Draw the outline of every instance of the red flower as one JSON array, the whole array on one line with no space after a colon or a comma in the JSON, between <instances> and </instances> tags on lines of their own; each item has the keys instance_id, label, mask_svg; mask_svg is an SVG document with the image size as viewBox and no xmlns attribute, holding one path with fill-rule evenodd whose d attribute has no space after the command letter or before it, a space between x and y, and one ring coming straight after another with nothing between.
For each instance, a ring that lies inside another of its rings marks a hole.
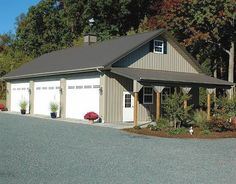
<instances>
[{"instance_id":1,"label":"red flower","mask_svg":"<svg viewBox=\"0 0 236 184\"><path fill-rule=\"evenodd\" d=\"M84 119L90 120L94 120L98 119L99 116L97 116L99 115L94 112L89 112L85 114Z\"/></svg>"},{"instance_id":2,"label":"red flower","mask_svg":"<svg viewBox=\"0 0 236 184\"><path fill-rule=\"evenodd\" d=\"M0 110L4 110L5 109L5 105L4 104L0 104Z\"/></svg>"}]
</instances>

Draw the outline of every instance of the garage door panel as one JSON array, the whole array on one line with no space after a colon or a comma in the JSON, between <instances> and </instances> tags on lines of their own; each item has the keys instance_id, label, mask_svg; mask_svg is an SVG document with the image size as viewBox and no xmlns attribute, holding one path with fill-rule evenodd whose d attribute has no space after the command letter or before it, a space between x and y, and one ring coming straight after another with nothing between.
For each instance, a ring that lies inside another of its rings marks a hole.
<instances>
[{"instance_id":1,"label":"garage door panel","mask_svg":"<svg viewBox=\"0 0 236 184\"><path fill-rule=\"evenodd\" d=\"M68 118L83 119L84 115L88 112L93 111L99 114L99 91L100 79L101 78L98 77L94 78L84 79L68 80L67 83L67 89L66 102L67 100L66 107L66 117Z\"/></svg>"},{"instance_id":2,"label":"garage door panel","mask_svg":"<svg viewBox=\"0 0 236 184\"><path fill-rule=\"evenodd\" d=\"M16 112L20 112L21 108L20 110L20 102L22 101L26 101L29 105L29 83L18 83L16 84L12 84L11 87L11 111ZM29 113L29 106L28 104L26 111L26 113Z\"/></svg>"},{"instance_id":3,"label":"garage door panel","mask_svg":"<svg viewBox=\"0 0 236 184\"><path fill-rule=\"evenodd\" d=\"M60 81L46 81L42 82L35 82L35 87L34 106L34 113L36 114L45 115L49 116L51 112L50 111L50 103L52 102L56 102L59 106L60 102ZM57 114L59 115L59 111Z\"/></svg>"}]
</instances>

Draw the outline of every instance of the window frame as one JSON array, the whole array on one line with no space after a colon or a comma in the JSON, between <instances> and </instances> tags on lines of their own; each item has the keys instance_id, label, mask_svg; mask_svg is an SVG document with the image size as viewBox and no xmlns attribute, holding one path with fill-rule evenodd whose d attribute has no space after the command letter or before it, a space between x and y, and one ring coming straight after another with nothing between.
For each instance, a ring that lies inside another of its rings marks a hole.
<instances>
[{"instance_id":1,"label":"window frame","mask_svg":"<svg viewBox=\"0 0 236 184\"><path fill-rule=\"evenodd\" d=\"M148 86L144 86L143 89L143 104L153 104L153 88ZM147 88L151 88L152 92L152 94L145 94L145 89ZM152 101L150 102L146 102L145 100L145 96L151 96L152 98L151 97Z\"/></svg>"},{"instance_id":2,"label":"window frame","mask_svg":"<svg viewBox=\"0 0 236 184\"><path fill-rule=\"evenodd\" d=\"M153 52L155 53L164 54L164 44L165 44L164 40L154 40L153 43ZM160 48L163 50L161 51L156 51L155 47L156 48ZM155 43L159 43L158 42L160 43L161 41L162 45L161 46L157 46L159 45Z\"/></svg>"}]
</instances>

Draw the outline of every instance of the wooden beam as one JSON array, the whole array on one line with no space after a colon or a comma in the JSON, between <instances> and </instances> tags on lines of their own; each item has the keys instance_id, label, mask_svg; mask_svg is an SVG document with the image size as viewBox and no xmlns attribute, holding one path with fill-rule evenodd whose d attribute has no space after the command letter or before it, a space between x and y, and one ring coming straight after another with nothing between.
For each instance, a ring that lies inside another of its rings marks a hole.
<instances>
[{"instance_id":1,"label":"wooden beam","mask_svg":"<svg viewBox=\"0 0 236 184\"><path fill-rule=\"evenodd\" d=\"M210 118L211 106L211 96L209 92L207 95L207 119L210 120L211 116Z\"/></svg>"},{"instance_id":2,"label":"wooden beam","mask_svg":"<svg viewBox=\"0 0 236 184\"><path fill-rule=\"evenodd\" d=\"M156 94L156 121L158 122L160 120L161 108L161 96L160 92L157 91Z\"/></svg>"},{"instance_id":3,"label":"wooden beam","mask_svg":"<svg viewBox=\"0 0 236 184\"><path fill-rule=\"evenodd\" d=\"M187 109L187 100L184 100L184 109Z\"/></svg>"},{"instance_id":4,"label":"wooden beam","mask_svg":"<svg viewBox=\"0 0 236 184\"><path fill-rule=\"evenodd\" d=\"M138 92L134 92L134 126L138 126Z\"/></svg>"}]
</instances>

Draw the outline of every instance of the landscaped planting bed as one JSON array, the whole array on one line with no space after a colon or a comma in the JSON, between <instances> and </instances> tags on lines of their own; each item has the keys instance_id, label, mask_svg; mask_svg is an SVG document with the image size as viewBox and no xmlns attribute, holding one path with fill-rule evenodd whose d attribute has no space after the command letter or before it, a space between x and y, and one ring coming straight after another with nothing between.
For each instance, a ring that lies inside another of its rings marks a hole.
<instances>
[{"instance_id":1,"label":"landscaped planting bed","mask_svg":"<svg viewBox=\"0 0 236 184\"><path fill-rule=\"evenodd\" d=\"M140 134L144 135L161 137L172 138L192 138L209 139L226 138L236 138L236 133L235 131L217 132L206 132L202 131L198 128L193 128L194 132L193 135L190 135L189 131L188 133L188 129L186 129L186 133L183 133L175 135L171 134L166 131L163 130L157 131L150 130L150 128L143 128L139 129L133 128L128 128L123 130L131 133Z\"/></svg>"}]
</instances>

